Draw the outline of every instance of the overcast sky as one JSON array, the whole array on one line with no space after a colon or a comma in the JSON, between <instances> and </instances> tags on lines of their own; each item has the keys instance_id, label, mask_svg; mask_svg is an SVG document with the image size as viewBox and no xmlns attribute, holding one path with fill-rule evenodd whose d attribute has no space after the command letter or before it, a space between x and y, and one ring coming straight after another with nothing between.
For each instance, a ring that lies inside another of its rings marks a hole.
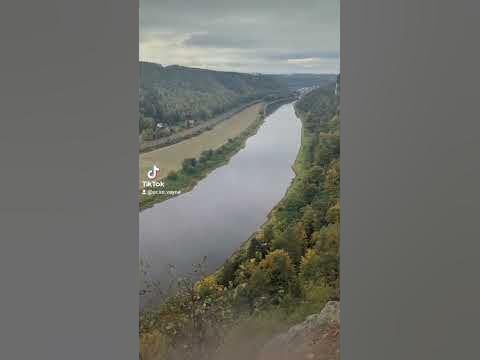
<instances>
[{"instance_id":1,"label":"overcast sky","mask_svg":"<svg viewBox=\"0 0 480 360\"><path fill-rule=\"evenodd\" d=\"M140 37L139 54L140 60L158 63L165 65L177 64L185 66L231 71L271 73L339 73L339 0L167 0L140 0Z\"/></svg>"}]
</instances>

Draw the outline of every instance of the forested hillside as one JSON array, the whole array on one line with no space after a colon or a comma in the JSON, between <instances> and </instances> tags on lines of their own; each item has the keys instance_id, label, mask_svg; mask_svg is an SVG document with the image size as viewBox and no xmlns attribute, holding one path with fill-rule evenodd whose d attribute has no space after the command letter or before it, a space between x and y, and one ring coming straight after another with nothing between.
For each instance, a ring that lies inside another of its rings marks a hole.
<instances>
[{"instance_id":1,"label":"forested hillside","mask_svg":"<svg viewBox=\"0 0 480 360\"><path fill-rule=\"evenodd\" d=\"M336 79L336 75L334 74L284 74L280 75L272 75L275 79L286 84L289 90L293 91L300 88L317 86L322 87L330 85L335 83Z\"/></svg>"},{"instance_id":2,"label":"forested hillside","mask_svg":"<svg viewBox=\"0 0 480 360\"><path fill-rule=\"evenodd\" d=\"M169 359L255 359L259 350L268 339L282 328L304 320L307 315L319 312L329 300L337 300L339 296L339 189L340 179L339 156L339 99L335 92L335 82L330 86L314 90L306 95L296 103L296 110L303 123L302 145L295 165L296 176L287 193L270 215L268 220L257 233L214 274L197 281L195 277L179 279L175 291L160 305L144 310L141 315L140 327L142 356L146 359L154 358ZM201 272L201 265L195 271Z\"/></svg>"},{"instance_id":3,"label":"forested hillside","mask_svg":"<svg viewBox=\"0 0 480 360\"><path fill-rule=\"evenodd\" d=\"M139 96L140 118L140 131L148 139L165 133L169 134L181 127L187 127L251 101L265 97L285 96L287 92L286 84L268 75L258 75L216 71L178 66L174 65L165 67L152 63L140 62L140 83Z\"/></svg>"}]
</instances>

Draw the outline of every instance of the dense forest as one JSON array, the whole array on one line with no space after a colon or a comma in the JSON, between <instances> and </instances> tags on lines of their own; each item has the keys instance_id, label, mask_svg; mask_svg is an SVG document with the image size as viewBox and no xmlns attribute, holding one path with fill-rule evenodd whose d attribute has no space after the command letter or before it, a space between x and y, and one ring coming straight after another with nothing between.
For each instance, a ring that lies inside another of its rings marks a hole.
<instances>
[{"instance_id":1,"label":"dense forest","mask_svg":"<svg viewBox=\"0 0 480 360\"><path fill-rule=\"evenodd\" d=\"M270 75L215 71L174 65L164 67L158 64L144 62L139 63L140 75L139 102L140 117L139 122L139 130L143 141L170 135L185 128L193 126L218 115L235 109L250 102L261 99L270 100L287 96L299 88L317 86L321 87L335 82L335 75L303 74L281 75Z\"/></svg>"},{"instance_id":2,"label":"dense forest","mask_svg":"<svg viewBox=\"0 0 480 360\"><path fill-rule=\"evenodd\" d=\"M272 75L275 79L283 83L285 83L290 91L294 91L298 89L303 88L317 86L322 87L330 85L335 83L337 75L333 74L306 74L302 73L300 74L286 74Z\"/></svg>"},{"instance_id":3,"label":"dense forest","mask_svg":"<svg viewBox=\"0 0 480 360\"><path fill-rule=\"evenodd\" d=\"M328 300L339 299L339 218L340 214L339 195L340 172L339 161L340 144L339 137L339 98L335 93L335 81L332 85L313 90L297 101L295 108L303 124L302 144L294 167L296 176L286 195L272 211L267 222L214 274L208 275L202 273L202 265L194 266L193 275L177 279L172 293L166 294L162 303L143 309L140 319L141 355L144 359L156 358L165 359L224 359L226 354L240 353L251 359L257 349L252 341L259 341L275 331L279 322L284 325L301 321L308 315L320 311ZM249 346L243 346L243 341L249 341ZM154 286L147 287L151 292Z\"/></svg>"},{"instance_id":4,"label":"dense forest","mask_svg":"<svg viewBox=\"0 0 480 360\"><path fill-rule=\"evenodd\" d=\"M287 86L272 76L256 74L246 74L231 72L224 72L184 67L176 65L164 67L158 64L140 62L140 82L139 97L140 119L139 130L147 140L160 133L174 131L179 128L209 119L214 116L233 109L238 106L258 99L280 97L288 94Z\"/></svg>"}]
</instances>

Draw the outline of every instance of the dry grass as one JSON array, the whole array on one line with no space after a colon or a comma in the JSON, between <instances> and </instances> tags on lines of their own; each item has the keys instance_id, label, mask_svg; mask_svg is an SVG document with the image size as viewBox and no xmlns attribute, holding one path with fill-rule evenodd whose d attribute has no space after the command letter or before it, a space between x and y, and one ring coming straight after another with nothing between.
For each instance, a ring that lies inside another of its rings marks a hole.
<instances>
[{"instance_id":1,"label":"dry grass","mask_svg":"<svg viewBox=\"0 0 480 360\"><path fill-rule=\"evenodd\" d=\"M184 159L189 158L198 158L202 151L210 149L215 149L226 143L229 138L233 138L237 136L255 121L259 112L263 109L264 105L262 102L251 106L234 115L230 118L220 123L211 130L206 131L199 135L170 146L140 154L139 165L140 169L140 181L147 180L146 175L146 171L151 168L154 163L160 168L160 177L164 177L171 171L176 171L180 169Z\"/></svg>"}]
</instances>

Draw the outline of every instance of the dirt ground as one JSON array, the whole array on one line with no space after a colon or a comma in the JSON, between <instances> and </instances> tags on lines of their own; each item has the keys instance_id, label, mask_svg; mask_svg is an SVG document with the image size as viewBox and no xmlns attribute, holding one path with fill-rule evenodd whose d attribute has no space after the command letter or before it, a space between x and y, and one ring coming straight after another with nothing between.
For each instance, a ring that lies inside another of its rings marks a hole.
<instances>
[{"instance_id":1,"label":"dirt ground","mask_svg":"<svg viewBox=\"0 0 480 360\"><path fill-rule=\"evenodd\" d=\"M298 337L291 343L278 346L266 349L260 354L257 360L340 360L339 351L339 328L338 324L332 324L325 328L312 330L304 337Z\"/></svg>"},{"instance_id":2,"label":"dirt ground","mask_svg":"<svg viewBox=\"0 0 480 360\"><path fill-rule=\"evenodd\" d=\"M160 177L167 176L170 171L175 171L180 169L184 159L189 158L198 158L202 151L217 148L227 142L229 138L234 138L252 124L261 110L263 110L264 104L258 103L247 108L220 123L211 130L206 131L197 136L169 146L140 154L139 165L140 177L140 181L147 180L146 173L155 163L160 169Z\"/></svg>"}]
</instances>

